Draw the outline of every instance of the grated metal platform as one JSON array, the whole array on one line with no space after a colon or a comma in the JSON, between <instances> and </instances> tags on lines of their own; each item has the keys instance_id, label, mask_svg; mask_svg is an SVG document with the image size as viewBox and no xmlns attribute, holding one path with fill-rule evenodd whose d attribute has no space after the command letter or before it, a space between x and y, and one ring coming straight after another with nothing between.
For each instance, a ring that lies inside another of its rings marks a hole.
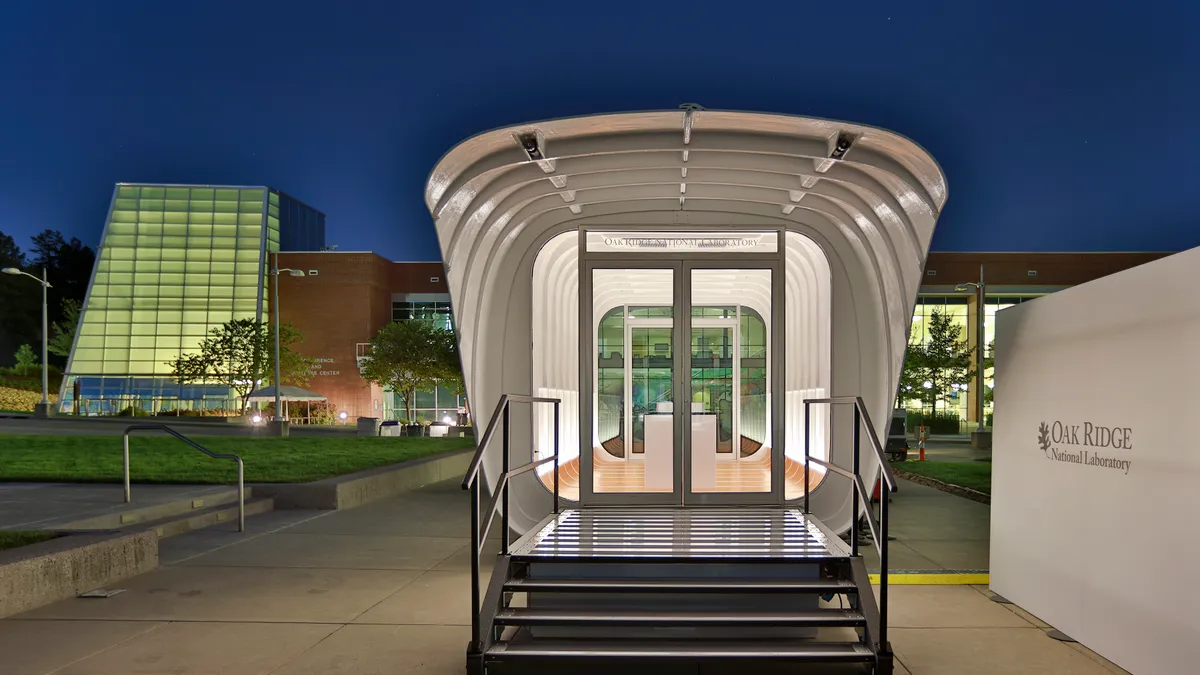
<instances>
[{"instance_id":1,"label":"grated metal platform","mask_svg":"<svg viewBox=\"0 0 1200 675\"><path fill-rule=\"evenodd\" d=\"M746 559L792 562L847 558L851 554L846 544L819 521L793 509L751 507L743 508L638 508L603 508L567 510L549 518L514 544L512 554L514 560L532 562L542 559L654 559L723 560Z\"/></svg>"}]
</instances>

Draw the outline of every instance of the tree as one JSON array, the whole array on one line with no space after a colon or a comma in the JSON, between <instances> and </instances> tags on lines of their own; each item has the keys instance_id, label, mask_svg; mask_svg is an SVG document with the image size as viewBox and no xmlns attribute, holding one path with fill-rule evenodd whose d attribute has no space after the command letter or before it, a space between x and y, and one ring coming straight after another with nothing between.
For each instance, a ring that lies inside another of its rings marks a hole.
<instances>
[{"instance_id":1,"label":"tree","mask_svg":"<svg viewBox=\"0 0 1200 675\"><path fill-rule=\"evenodd\" d=\"M993 383L994 385L995 349L995 343L993 339L988 344L983 366L985 374L990 371L993 372ZM984 399L985 405L993 403L994 388L985 386Z\"/></svg>"},{"instance_id":2,"label":"tree","mask_svg":"<svg viewBox=\"0 0 1200 675\"><path fill-rule=\"evenodd\" d=\"M452 330L442 330L442 343L441 347L442 361L442 373L439 378L440 384L456 397L465 397L466 393L465 385L456 336ZM469 415L469 402L464 399L464 408Z\"/></svg>"},{"instance_id":3,"label":"tree","mask_svg":"<svg viewBox=\"0 0 1200 675\"><path fill-rule=\"evenodd\" d=\"M26 264L25 254L21 250L12 237L0 231L0 268L5 267L23 268Z\"/></svg>"},{"instance_id":4,"label":"tree","mask_svg":"<svg viewBox=\"0 0 1200 675\"><path fill-rule=\"evenodd\" d=\"M0 366L12 365L11 356L22 344L40 342L41 310L41 294L31 280L0 276L0 315L3 319L0 323ZM20 269L26 268L27 262L26 257L12 237L0 232L0 268L14 267Z\"/></svg>"},{"instance_id":5,"label":"tree","mask_svg":"<svg viewBox=\"0 0 1200 675\"><path fill-rule=\"evenodd\" d=\"M316 359L302 355L294 347L304 342L302 333L289 323L282 323L280 327L280 376L284 383L306 388L311 382ZM262 332L264 343L263 348L264 353L261 379L264 383L273 384L274 374L274 335L273 327Z\"/></svg>"},{"instance_id":6,"label":"tree","mask_svg":"<svg viewBox=\"0 0 1200 675\"><path fill-rule=\"evenodd\" d=\"M928 340L919 347L913 361L920 365L918 370L925 378L920 384L917 398L936 411L938 403L944 403L954 385L967 386L974 375L972 360L973 349L968 348L962 335L963 327L954 323L950 315L935 308L930 316L927 331Z\"/></svg>"},{"instance_id":7,"label":"tree","mask_svg":"<svg viewBox=\"0 0 1200 675\"><path fill-rule=\"evenodd\" d=\"M67 298L62 301L61 306L62 320L52 324L51 329L52 337L48 345L48 352L64 357L69 357L78 325L81 311L81 302L75 299Z\"/></svg>"},{"instance_id":8,"label":"tree","mask_svg":"<svg viewBox=\"0 0 1200 675\"><path fill-rule=\"evenodd\" d=\"M241 410L245 412L249 395L259 383L269 382L273 376L274 333L261 322L250 319L232 320L210 330L209 335L201 341L198 353L184 355L168 363L172 368L173 377L181 384L196 382L221 382L235 391L241 401ZM281 380L305 387L309 382L314 361L295 352L291 347L303 341L302 335L289 324L283 324L280 331L280 352Z\"/></svg>"},{"instance_id":9,"label":"tree","mask_svg":"<svg viewBox=\"0 0 1200 675\"><path fill-rule=\"evenodd\" d=\"M22 344L18 349L14 355L17 370L20 371L21 375L26 375L29 368L37 364L37 358L35 353L29 344Z\"/></svg>"},{"instance_id":10,"label":"tree","mask_svg":"<svg viewBox=\"0 0 1200 675\"><path fill-rule=\"evenodd\" d=\"M405 320L387 324L370 342L370 350L362 369L364 379L390 388L400 396L404 404L407 423L415 423L415 406L416 392L432 390L448 373L447 345L452 343L453 337L450 331L419 320Z\"/></svg>"},{"instance_id":11,"label":"tree","mask_svg":"<svg viewBox=\"0 0 1200 675\"><path fill-rule=\"evenodd\" d=\"M51 287L48 294L51 309L50 322L57 324L67 319L64 301L71 300L81 303L85 297L95 262L95 253L90 247L84 246L78 238L66 239L59 231L45 230L32 238L33 244L28 272L41 278L41 268L45 268Z\"/></svg>"}]
</instances>

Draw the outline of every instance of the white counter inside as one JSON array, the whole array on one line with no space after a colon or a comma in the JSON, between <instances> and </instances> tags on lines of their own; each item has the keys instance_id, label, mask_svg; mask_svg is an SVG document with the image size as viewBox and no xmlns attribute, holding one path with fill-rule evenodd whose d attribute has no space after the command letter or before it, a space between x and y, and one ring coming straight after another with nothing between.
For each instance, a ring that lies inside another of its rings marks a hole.
<instances>
[{"instance_id":1,"label":"white counter inside","mask_svg":"<svg viewBox=\"0 0 1200 675\"><path fill-rule=\"evenodd\" d=\"M692 489L696 491L713 491L716 487L717 425L717 415L709 413L692 413L691 418L691 443Z\"/></svg>"}]
</instances>

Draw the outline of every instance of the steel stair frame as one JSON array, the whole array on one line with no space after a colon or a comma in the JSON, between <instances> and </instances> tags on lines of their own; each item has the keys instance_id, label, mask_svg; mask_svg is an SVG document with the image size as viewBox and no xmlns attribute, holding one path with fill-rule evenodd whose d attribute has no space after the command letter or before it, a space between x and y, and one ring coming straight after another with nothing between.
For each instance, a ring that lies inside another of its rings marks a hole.
<instances>
[{"instance_id":1,"label":"steel stair frame","mask_svg":"<svg viewBox=\"0 0 1200 675\"><path fill-rule=\"evenodd\" d=\"M886 636L887 566L887 498L881 500L879 524L870 517L871 498L859 472L860 430L865 416L872 447L880 457L881 478L894 493L896 486L861 398L849 397L805 401L805 469L813 462L852 480L854 516L849 555L835 547L843 542L823 531L827 550L838 555L746 556L713 554L680 557L669 553L650 557L600 554L575 549L574 555L548 556L529 555L529 546L547 536L548 528L565 523L558 499L558 461L557 432L554 455L511 470L509 466L509 403L553 403L556 431L559 423L560 400L507 394L501 398L464 479L463 488L472 491L472 638L467 650L467 673L483 675L490 664L519 659L538 661L595 657L693 662L744 659L827 663L844 662L869 663L876 675L892 675L894 657ZM510 606L516 593L579 593L759 595L784 592L778 581L743 579L724 584L705 579L609 580L527 579L532 564L575 564L635 563L647 565L770 565L785 563L818 565L819 579L797 584L789 592L814 596L833 591L850 599L851 609L769 614L735 613L627 612L622 614L517 609ZM696 626L784 627L791 626L850 626L861 631L859 642L784 644L779 639L766 646L742 640L730 645L681 640L676 643L596 643L542 638L518 642L503 639L505 631L517 627L515 637L535 626L597 626L660 625L665 622L679 627ZM516 543L515 556L508 525L508 485L511 478L553 461L555 465L554 511ZM851 471L809 456L807 438L810 403L854 406L853 467ZM498 422L503 422L504 467L488 509L481 514L480 466ZM882 561L879 604L875 599L864 561L858 552L859 498L867 507L864 514ZM479 587L480 559L489 529L499 510L502 522L502 550L492 570L485 597ZM802 524L823 527L810 515L806 480ZM618 508L582 510L615 513ZM695 513L716 510L700 508Z\"/></svg>"}]
</instances>

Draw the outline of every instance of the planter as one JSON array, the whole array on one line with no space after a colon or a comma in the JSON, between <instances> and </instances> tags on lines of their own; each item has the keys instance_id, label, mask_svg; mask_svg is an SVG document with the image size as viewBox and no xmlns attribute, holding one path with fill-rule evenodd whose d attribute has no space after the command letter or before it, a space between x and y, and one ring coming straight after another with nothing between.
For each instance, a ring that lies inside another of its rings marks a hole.
<instances>
[{"instance_id":1,"label":"planter","mask_svg":"<svg viewBox=\"0 0 1200 675\"><path fill-rule=\"evenodd\" d=\"M418 424L413 425L405 425L403 428L405 436L416 437L423 436L423 426Z\"/></svg>"}]
</instances>

